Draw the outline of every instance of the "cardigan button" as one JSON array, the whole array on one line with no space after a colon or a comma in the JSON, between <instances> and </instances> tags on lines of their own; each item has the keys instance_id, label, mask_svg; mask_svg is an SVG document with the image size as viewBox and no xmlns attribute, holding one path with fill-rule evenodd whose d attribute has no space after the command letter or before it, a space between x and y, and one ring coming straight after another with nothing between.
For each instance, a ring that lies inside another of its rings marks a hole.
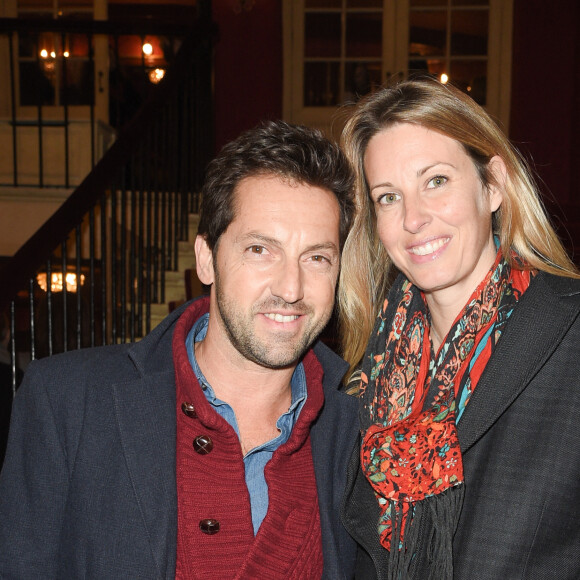
<instances>
[{"instance_id":1,"label":"cardigan button","mask_svg":"<svg viewBox=\"0 0 580 580\"><path fill-rule=\"evenodd\" d=\"M183 402L181 406L182 412L187 416L191 418L196 418L197 416L196 412L193 404L189 402Z\"/></svg>"},{"instance_id":2,"label":"cardigan button","mask_svg":"<svg viewBox=\"0 0 580 580\"><path fill-rule=\"evenodd\" d=\"M213 441L209 436L205 435L201 435L196 437L193 441L193 448L198 454L205 455L209 454L213 448Z\"/></svg>"},{"instance_id":3,"label":"cardigan button","mask_svg":"<svg viewBox=\"0 0 580 580\"><path fill-rule=\"evenodd\" d=\"M199 527L202 532L208 535L213 535L219 532L220 528L220 524L217 520L211 519L204 519L199 522Z\"/></svg>"}]
</instances>

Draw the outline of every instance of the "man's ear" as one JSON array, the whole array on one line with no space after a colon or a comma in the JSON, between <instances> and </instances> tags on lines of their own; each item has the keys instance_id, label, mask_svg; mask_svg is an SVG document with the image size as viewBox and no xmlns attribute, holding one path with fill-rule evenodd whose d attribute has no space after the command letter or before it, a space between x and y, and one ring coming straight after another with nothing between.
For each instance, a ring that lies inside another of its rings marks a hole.
<instances>
[{"instance_id":1,"label":"man's ear","mask_svg":"<svg viewBox=\"0 0 580 580\"><path fill-rule=\"evenodd\" d=\"M210 286L214 281L213 254L207 243L206 239L202 236L198 235L195 241L196 269L199 280L204 284Z\"/></svg>"},{"instance_id":2,"label":"man's ear","mask_svg":"<svg viewBox=\"0 0 580 580\"><path fill-rule=\"evenodd\" d=\"M491 178L489 188L491 213L495 212L501 205L503 201L507 178L507 171L504 160L500 156L496 155L489 161L489 170L491 174Z\"/></svg>"}]
</instances>

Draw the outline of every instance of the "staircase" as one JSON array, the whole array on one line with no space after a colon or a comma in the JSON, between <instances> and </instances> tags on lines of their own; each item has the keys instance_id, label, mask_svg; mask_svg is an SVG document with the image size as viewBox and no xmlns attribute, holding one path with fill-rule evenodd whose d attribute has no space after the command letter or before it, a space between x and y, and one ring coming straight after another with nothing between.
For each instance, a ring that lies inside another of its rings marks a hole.
<instances>
[{"instance_id":1,"label":"staircase","mask_svg":"<svg viewBox=\"0 0 580 580\"><path fill-rule=\"evenodd\" d=\"M184 302L203 293L203 288L195 272L195 257L194 246L199 220L199 214L189 214L188 223L188 232L187 241L178 241L178 269L174 271L166 271L165 276L165 302L157 304L151 304L151 329L158 325L171 311Z\"/></svg>"},{"instance_id":2,"label":"staircase","mask_svg":"<svg viewBox=\"0 0 580 580\"><path fill-rule=\"evenodd\" d=\"M154 86L142 107L123 127L115 141L75 190L47 221L0 268L0 315L7 312L11 339L8 347L11 356L13 393L17 389L18 366L24 369L30 360L69 350L138 340L160 322L176 304L201 292L201 286L188 270L195 271L194 242L198 224L199 194L205 168L214 151L213 132L212 54L215 30L211 20L211 1L199 0L199 18L188 26L181 44L162 82ZM90 22L87 34L100 33L99 23Z\"/></svg>"}]
</instances>

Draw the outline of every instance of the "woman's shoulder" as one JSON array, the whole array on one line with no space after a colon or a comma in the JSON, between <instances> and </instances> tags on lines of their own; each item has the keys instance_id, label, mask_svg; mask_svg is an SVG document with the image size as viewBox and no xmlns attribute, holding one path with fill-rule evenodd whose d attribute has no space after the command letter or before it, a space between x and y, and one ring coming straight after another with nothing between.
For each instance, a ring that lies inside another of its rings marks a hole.
<instances>
[{"instance_id":1,"label":"woman's shoulder","mask_svg":"<svg viewBox=\"0 0 580 580\"><path fill-rule=\"evenodd\" d=\"M544 272L539 272L534 278L530 287L538 291L545 290L550 291L558 297L567 298L575 298L580 301L580 279L567 276L560 276Z\"/></svg>"}]
</instances>

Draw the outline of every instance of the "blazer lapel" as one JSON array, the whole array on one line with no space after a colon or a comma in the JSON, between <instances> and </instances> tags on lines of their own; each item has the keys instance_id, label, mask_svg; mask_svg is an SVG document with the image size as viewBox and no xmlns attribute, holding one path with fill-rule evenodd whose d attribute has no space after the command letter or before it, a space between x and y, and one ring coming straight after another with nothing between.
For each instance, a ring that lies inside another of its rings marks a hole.
<instances>
[{"instance_id":1,"label":"blazer lapel","mask_svg":"<svg viewBox=\"0 0 580 580\"><path fill-rule=\"evenodd\" d=\"M539 273L533 281L512 314L509 322L466 408L458 426L458 435L463 454L478 441L526 387L556 349L562 337L579 314L580 308L577 300L565 300L566 296L579 295L579 286L575 281ZM549 311L549 318L544 314Z\"/></svg>"},{"instance_id":2,"label":"blazer lapel","mask_svg":"<svg viewBox=\"0 0 580 580\"><path fill-rule=\"evenodd\" d=\"M126 461L135 495L141 511L151 548L151 553L160 578L173 578L175 573L177 522L177 504L175 454L176 430L176 407L175 384L171 350L172 328L165 328L163 332L154 332L133 347L129 354L141 376L134 380L115 383L113 387L115 411Z\"/></svg>"}]
</instances>

